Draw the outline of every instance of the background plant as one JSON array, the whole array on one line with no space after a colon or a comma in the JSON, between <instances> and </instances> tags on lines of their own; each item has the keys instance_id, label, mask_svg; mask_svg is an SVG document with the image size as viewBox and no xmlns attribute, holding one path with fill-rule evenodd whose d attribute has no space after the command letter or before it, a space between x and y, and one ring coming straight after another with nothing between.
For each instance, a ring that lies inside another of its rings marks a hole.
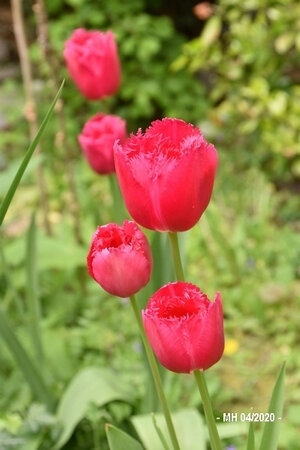
<instances>
[{"instance_id":1,"label":"background plant","mask_svg":"<svg viewBox=\"0 0 300 450\"><path fill-rule=\"evenodd\" d=\"M66 174L66 148L61 144L60 121L55 113L41 142L41 154L33 157L4 222L1 259L1 303L18 337L34 361L34 353L28 333L27 282L26 271L28 232L32 212L36 210L36 264L47 381L58 404L78 391L96 376L100 383L82 405L78 423L73 416L66 429L66 448L106 447L104 423L108 421L129 432L133 432L131 417L153 409L153 404L147 396L140 344L127 302L113 300L85 277L85 258L90 236L97 225L112 220L112 207L107 178L96 177L83 160L76 143L77 135L86 119L98 111L112 111L128 119L130 130L147 125L154 118L171 115L199 124L207 138L214 142L219 151L220 161L214 200L200 224L180 241L185 254L185 265L192 282L208 289L208 296L221 289L226 305L226 322L227 345L224 358L211 372L210 389L215 407L220 411L266 410L275 376L283 359L287 360L286 403L280 437L281 448L297 449L299 422L299 358L297 354L299 312L299 213L297 191L295 115L296 71L296 42L282 55L273 49L274 37L286 33L294 35L296 15L295 8L282 8L282 3L267 2L262 5L221 2L209 22L219 15L219 11L240 11L231 21L245 37L236 36L235 40L249 46L252 54L251 70L240 61L242 77L231 81L226 75L233 58L226 62L228 42L232 42L231 28L222 22L222 33L205 51L209 77L203 77L203 62L193 76L184 70L172 72L170 65L178 57L187 38L176 30L178 18L160 14L167 9L157 2L154 15L147 4L140 1L124 3L116 0L98 5L93 2L47 1L49 32L60 79L65 74L61 59L63 41L75 27L112 28L117 35L123 64L123 84L117 98L90 105L82 100L71 83L67 82L63 92L67 134L71 152L67 158L72 164L79 207L78 213L84 244L79 246L74 235L73 202ZM17 449L21 442L33 448L51 448L59 433L58 419L71 416L65 402L51 414L33 399L23 376L5 345L1 341L0 406L1 446ZM1 105L1 150L0 195L3 197L22 159L28 138L27 124L22 115L24 103L22 84L18 71L10 79L4 76L0 87ZM24 8L34 76L34 88L40 123L54 95L49 67L36 40L36 18L27 2ZM274 69L274 82L264 98L262 113L253 115L258 127L250 133L241 132L239 127L252 119L237 108L238 103L246 99L247 107L262 103L261 97L245 97L244 88L249 86L253 71L270 86L269 76L272 72L268 65L258 64L257 57L266 52L265 59ZM201 411L197 393L189 376L179 380L167 373L164 384L172 407L195 407ZM53 237L47 236L42 225L35 169L39 161L43 164L48 190ZM247 38L257 20L270 8L278 11L270 26L259 25L269 45L253 46L253 41ZM106 365L121 376L125 392L118 391L103 403L102 390L111 392L105 383L112 375L101 369ZM283 91L289 105L279 117L269 113L272 91ZM173 275L154 271L151 287L140 296L142 301ZM156 259L168 258L168 246L163 237L160 243L150 234ZM226 442L243 448L245 428L238 426ZM217 66L211 59L218 48L223 54ZM227 88L223 97L211 95L218 86ZM134 418L135 429L145 430L143 419ZM283 65L288 63L294 73L283 76ZM292 157L285 157L287 141L293 150ZM245 32L237 25L245 14ZM226 122L222 110L222 99L227 105ZM195 50L195 65L201 56ZM10 56L16 57L12 43ZM275 143L266 145L273 135ZM290 131L287 136L283 122ZM189 9L185 16L193 17ZM193 61L188 57L183 64Z\"/></svg>"}]
</instances>

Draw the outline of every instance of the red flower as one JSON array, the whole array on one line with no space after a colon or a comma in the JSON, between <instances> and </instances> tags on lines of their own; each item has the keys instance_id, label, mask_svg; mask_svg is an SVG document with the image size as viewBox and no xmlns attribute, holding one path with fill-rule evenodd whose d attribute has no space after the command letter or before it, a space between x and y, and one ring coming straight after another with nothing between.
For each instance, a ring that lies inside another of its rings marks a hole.
<instances>
[{"instance_id":1,"label":"red flower","mask_svg":"<svg viewBox=\"0 0 300 450\"><path fill-rule=\"evenodd\" d=\"M107 174L115 171L114 163L113 146L116 139L119 139L122 143L126 137L126 121L115 115L106 115L99 113L88 120L85 124L81 133L78 137L80 145L90 165L94 171L100 174Z\"/></svg>"},{"instance_id":2,"label":"red flower","mask_svg":"<svg viewBox=\"0 0 300 450\"><path fill-rule=\"evenodd\" d=\"M152 260L151 251L146 237L138 227L135 222L125 220L122 226L112 223L99 227L93 236L90 249L87 258L88 269L89 273L107 292L120 297L127 297L134 294L147 284L150 278L152 266Z\"/></svg>"},{"instance_id":3,"label":"red flower","mask_svg":"<svg viewBox=\"0 0 300 450\"><path fill-rule=\"evenodd\" d=\"M146 333L153 350L161 364L171 371L182 373L188 373L197 369L207 369L214 364L222 357L224 347L223 317L221 295L217 293L214 302L210 302L206 295L196 286L190 283L180 282L166 284L151 297L143 314L143 320Z\"/></svg>"},{"instance_id":4,"label":"red flower","mask_svg":"<svg viewBox=\"0 0 300 450\"><path fill-rule=\"evenodd\" d=\"M96 100L114 94L118 89L120 84L121 72L117 48L114 36L112 32L90 31L80 28L74 31L70 38L66 41L64 51L64 57L71 77L83 95L90 100Z\"/></svg>"},{"instance_id":5,"label":"red flower","mask_svg":"<svg viewBox=\"0 0 300 450\"><path fill-rule=\"evenodd\" d=\"M199 129L181 120L165 118L166 119L154 121L144 134L140 131L135 135L131 135L123 144L116 142L114 146L116 171L124 199L127 207L134 220L144 227L160 231L184 231L190 229L197 222L208 205L211 197L217 164L217 153L214 147L206 142Z\"/></svg>"}]
</instances>

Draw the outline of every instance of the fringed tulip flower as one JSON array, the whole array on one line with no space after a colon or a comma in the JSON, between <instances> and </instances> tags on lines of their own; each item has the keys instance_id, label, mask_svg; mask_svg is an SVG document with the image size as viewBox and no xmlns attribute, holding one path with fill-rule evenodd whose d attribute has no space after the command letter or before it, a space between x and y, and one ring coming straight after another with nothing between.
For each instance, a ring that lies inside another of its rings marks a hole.
<instances>
[{"instance_id":1,"label":"fringed tulip flower","mask_svg":"<svg viewBox=\"0 0 300 450\"><path fill-rule=\"evenodd\" d=\"M74 31L70 38L66 41L64 51L64 57L71 77L83 96L90 100L97 100L115 93L119 88L121 76L121 71L117 47L115 40L114 35L111 31L104 32L98 31L90 31L80 28Z\"/></svg>"},{"instance_id":2,"label":"fringed tulip flower","mask_svg":"<svg viewBox=\"0 0 300 450\"><path fill-rule=\"evenodd\" d=\"M116 171L122 193L128 210L135 221L144 227L159 231L170 231L174 232L188 230L196 224L207 207L211 197L217 165L217 153L213 145L207 143L199 129L179 119L164 118L166 119L154 121L144 134L140 131L135 135L131 135L123 144L116 142L114 146Z\"/></svg>"},{"instance_id":3,"label":"fringed tulip flower","mask_svg":"<svg viewBox=\"0 0 300 450\"><path fill-rule=\"evenodd\" d=\"M85 124L81 133L78 137L78 141L87 160L94 171L100 174L107 174L115 172L114 162L113 145L117 139L122 143L126 138L126 121L115 115L107 115L99 113L88 120Z\"/></svg>"},{"instance_id":4,"label":"fringed tulip flower","mask_svg":"<svg viewBox=\"0 0 300 450\"><path fill-rule=\"evenodd\" d=\"M122 225L112 223L99 227L93 236L90 249L87 258L87 262L89 274L109 293L120 297L126 297L131 296L137 292L148 283L151 274L152 266L152 259L150 247L146 237L138 227L135 222L126 220Z\"/></svg>"},{"instance_id":5,"label":"fringed tulip flower","mask_svg":"<svg viewBox=\"0 0 300 450\"><path fill-rule=\"evenodd\" d=\"M212 303L203 292L196 286L190 283L182 282L174 282L166 285L161 288L151 297L143 314L143 321L146 333L154 352L161 364L171 371L181 373L189 373L197 369L204 370L209 368L221 358L224 348L222 301L219 292Z\"/></svg>"}]
</instances>

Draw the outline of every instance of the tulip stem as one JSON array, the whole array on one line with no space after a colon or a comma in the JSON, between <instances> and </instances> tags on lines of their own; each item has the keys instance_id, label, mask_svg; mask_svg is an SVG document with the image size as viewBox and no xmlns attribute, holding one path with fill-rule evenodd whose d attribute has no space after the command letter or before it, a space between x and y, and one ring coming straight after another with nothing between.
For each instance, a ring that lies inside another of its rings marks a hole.
<instances>
[{"instance_id":1,"label":"tulip stem","mask_svg":"<svg viewBox=\"0 0 300 450\"><path fill-rule=\"evenodd\" d=\"M168 234L170 239L171 247L173 258L175 271L177 279L178 280L184 281L184 275L183 268L180 255L179 245L178 240L178 236L176 232L169 232Z\"/></svg>"},{"instance_id":2,"label":"tulip stem","mask_svg":"<svg viewBox=\"0 0 300 450\"><path fill-rule=\"evenodd\" d=\"M194 373L199 390L202 400L203 407L205 415L211 443L212 450L222 450L222 447L218 431L216 424L214 415L208 391L206 384L204 373L202 370L195 370Z\"/></svg>"},{"instance_id":3,"label":"tulip stem","mask_svg":"<svg viewBox=\"0 0 300 450\"><path fill-rule=\"evenodd\" d=\"M154 381L156 389L162 408L165 418L172 444L174 450L180 450L180 448L171 416L168 404L164 393L161 379L157 363L147 338L142 321L140 311L137 304L135 296L134 295L130 297L130 301L138 324L148 360Z\"/></svg>"},{"instance_id":4,"label":"tulip stem","mask_svg":"<svg viewBox=\"0 0 300 450\"><path fill-rule=\"evenodd\" d=\"M195 370L194 373L195 377L199 390L201 396L211 442L212 450L222 450L221 443L216 425L210 398L206 384L204 372L199 370ZM184 274L181 259L178 241L178 237L176 232L169 232L169 234L171 245L174 264L176 275L178 281L184 281Z\"/></svg>"},{"instance_id":5,"label":"tulip stem","mask_svg":"<svg viewBox=\"0 0 300 450\"><path fill-rule=\"evenodd\" d=\"M112 207L112 220L113 220L120 224L124 220L125 216L124 207L122 198L117 179L116 178L115 174L108 175L110 190L113 202Z\"/></svg>"}]
</instances>

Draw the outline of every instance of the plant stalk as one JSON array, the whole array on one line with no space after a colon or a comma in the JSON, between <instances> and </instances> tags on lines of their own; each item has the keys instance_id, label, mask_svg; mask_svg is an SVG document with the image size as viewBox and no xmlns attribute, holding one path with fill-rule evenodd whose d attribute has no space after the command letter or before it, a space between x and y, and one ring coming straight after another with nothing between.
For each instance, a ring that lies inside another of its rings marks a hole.
<instances>
[{"instance_id":1,"label":"plant stalk","mask_svg":"<svg viewBox=\"0 0 300 450\"><path fill-rule=\"evenodd\" d=\"M134 295L130 297L130 301L134 312L135 317L139 327L142 339L150 367L152 373L158 396L160 400L169 433L174 450L180 450L180 448L171 416L167 401L164 393L160 375L157 363L147 338L142 321L139 309L137 305L136 299Z\"/></svg>"},{"instance_id":2,"label":"plant stalk","mask_svg":"<svg viewBox=\"0 0 300 450\"><path fill-rule=\"evenodd\" d=\"M169 235L172 253L175 271L177 280L184 281L184 275L183 268L181 260L179 246L177 233L175 232L169 232L168 235Z\"/></svg>"},{"instance_id":3,"label":"plant stalk","mask_svg":"<svg viewBox=\"0 0 300 450\"><path fill-rule=\"evenodd\" d=\"M204 373L203 371L195 370L194 373L199 390L201 396L208 428L211 441L212 449L215 450L222 450L221 442L219 436L214 417L210 397L207 388ZM171 244L173 258L176 275L179 281L184 281L184 275L183 268L181 260L177 232L168 232Z\"/></svg>"},{"instance_id":4,"label":"plant stalk","mask_svg":"<svg viewBox=\"0 0 300 450\"><path fill-rule=\"evenodd\" d=\"M222 448L218 432L216 425L210 398L207 387L205 379L204 372L200 370L194 370L194 374L197 384L201 397L206 419L206 421L209 433L212 449L213 450L222 450Z\"/></svg>"}]
</instances>

